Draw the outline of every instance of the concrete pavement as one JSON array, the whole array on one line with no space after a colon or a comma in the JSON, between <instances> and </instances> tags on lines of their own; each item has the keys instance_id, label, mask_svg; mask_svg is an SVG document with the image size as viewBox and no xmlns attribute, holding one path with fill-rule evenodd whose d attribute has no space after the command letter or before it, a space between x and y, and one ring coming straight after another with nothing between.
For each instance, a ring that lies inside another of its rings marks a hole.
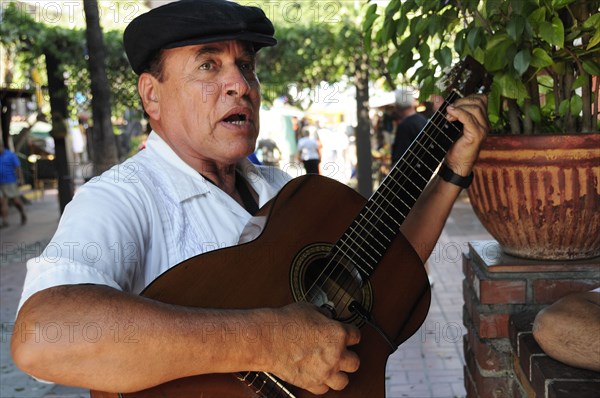
<instances>
[{"instance_id":1,"label":"concrete pavement","mask_svg":"<svg viewBox=\"0 0 600 398\"><path fill-rule=\"evenodd\" d=\"M429 261L429 272L434 281L430 312L422 327L389 358L386 374L387 398L398 398L402 397L419 398L433 397L440 398L464 397L463 372L462 335L466 333L462 320L462 282L461 253L466 250L467 241L478 239L490 239L474 215L464 192L457 201L437 246ZM50 242L59 219L58 200L56 190L47 190L43 197L35 199L26 208L28 215L28 224L20 227L18 212L11 207L10 226L0 230L0 316L1 330L0 353L0 398L67 398L88 397L87 390L40 383L19 371L13 364L9 351L10 336L25 274L25 262L30 258L40 254L44 247Z\"/></svg>"}]
</instances>

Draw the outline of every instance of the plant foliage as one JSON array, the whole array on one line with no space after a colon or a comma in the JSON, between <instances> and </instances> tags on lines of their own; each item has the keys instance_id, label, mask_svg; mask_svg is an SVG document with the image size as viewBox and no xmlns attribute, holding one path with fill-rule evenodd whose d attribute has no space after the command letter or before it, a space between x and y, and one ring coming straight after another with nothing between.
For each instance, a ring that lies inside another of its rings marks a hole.
<instances>
[{"instance_id":1,"label":"plant foliage","mask_svg":"<svg viewBox=\"0 0 600 398\"><path fill-rule=\"evenodd\" d=\"M396 50L387 65L392 74L409 74L420 86L422 99L436 91L435 78L456 59L471 55L481 63L494 77L489 99L489 118L497 130L528 134L549 131L591 131L596 129L598 102L598 80L591 77L600 75L600 0L454 0L438 1L416 0L391 0L385 8L371 3L363 26L368 42L392 45Z\"/></svg>"}]
</instances>

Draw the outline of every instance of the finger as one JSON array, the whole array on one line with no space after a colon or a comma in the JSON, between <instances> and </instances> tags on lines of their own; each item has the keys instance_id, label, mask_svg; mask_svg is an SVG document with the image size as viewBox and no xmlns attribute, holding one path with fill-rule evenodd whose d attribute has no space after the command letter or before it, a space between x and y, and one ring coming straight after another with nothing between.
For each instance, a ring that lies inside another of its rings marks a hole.
<instances>
[{"instance_id":1,"label":"finger","mask_svg":"<svg viewBox=\"0 0 600 398\"><path fill-rule=\"evenodd\" d=\"M487 96L481 95L476 96L470 96L459 99L450 105L456 107L469 106L475 106L479 108L483 113L487 113Z\"/></svg>"},{"instance_id":2,"label":"finger","mask_svg":"<svg viewBox=\"0 0 600 398\"><path fill-rule=\"evenodd\" d=\"M360 365L360 361L359 357L355 352L347 350L340 361L340 370L344 372L353 373L358 370Z\"/></svg>"},{"instance_id":3,"label":"finger","mask_svg":"<svg viewBox=\"0 0 600 398\"><path fill-rule=\"evenodd\" d=\"M315 395L322 395L328 392L330 388L328 385L322 385L318 386L309 388L306 388L309 392Z\"/></svg>"},{"instance_id":4,"label":"finger","mask_svg":"<svg viewBox=\"0 0 600 398\"><path fill-rule=\"evenodd\" d=\"M466 105L462 108L470 112L477 120L480 125L489 130L489 120L487 116L487 107L483 103L479 102L478 104L470 104Z\"/></svg>"},{"instance_id":5,"label":"finger","mask_svg":"<svg viewBox=\"0 0 600 398\"><path fill-rule=\"evenodd\" d=\"M448 114L454 118L462 123L465 131L469 131L474 133L478 133L478 135L483 136L487 130L487 124L486 117L476 110L479 108L473 107L469 107L463 106L461 107L448 107Z\"/></svg>"},{"instance_id":6,"label":"finger","mask_svg":"<svg viewBox=\"0 0 600 398\"><path fill-rule=\"evenodd\" d=\"M355 345L359 343L361 338L361 334L360 329L352 325L347 325L346 323L346 333L347 331L346 345L349 346Z\"/></svg>"},{"instance_id":7,"label":"finger","mask_svg":"<svg viewBox=\"0 0 600 398\"><path fill-rule=\"evenodd\" d=\"M334 390L339 391L343 390L349 383L349 378L347 374L342 372L338 372L333 375L327 382L327 384L330 388Z\"/></svg>"},{"instance_id":8,"label":"finger","mask_svg":"<svg viewBox=\"0 0 600 398\"><path fill-rule=\"evenodd\" d=\"M456 116L457 116L454 111L456 109L464 109L468 110L474 114L479 120L482 125L487 125L487 97L483 96L471 96L469 97L462 98L456 101L450 106L447 108L448 114L451 118L450 121L454 121Z\"/></svg>"}]
</instances>

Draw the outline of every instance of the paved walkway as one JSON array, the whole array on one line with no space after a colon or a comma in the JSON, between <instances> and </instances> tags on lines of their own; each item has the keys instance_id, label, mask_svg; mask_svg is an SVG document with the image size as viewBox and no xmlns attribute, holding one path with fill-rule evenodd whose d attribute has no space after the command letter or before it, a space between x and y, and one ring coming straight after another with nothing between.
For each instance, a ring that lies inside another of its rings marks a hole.
<instances>
[{"instance_id":1,"label":"paved walkway","mask_svg":"<svg viewBox=\"0 0 600 398\"><path fill-rule=\"evenodd\" d=\"M429 272L434 281L431 309L428 316L421 328L389 358L387 372L387 398L409 397L414 398L437 397L442 398L464 397L463 372L462 336L466 331L462 323L462 282L461 253L466 250L467 242L474 239L490 239L473 214L465 194L457 201L436 249L429 260ZM27 259L38 255L50 240L58 223L59 213L56 191L48 190L44 197L36 200L26 207L29 220L27 226L18 226L19 218L15 209L11 208L10 227L0 230L0 321L1 327L0 356L0 398L72 398L89 396L86 390L36 382L16 368L11 360L9 346L12 327L25 273L25 263Z\"/></svg>"}]
</instances>

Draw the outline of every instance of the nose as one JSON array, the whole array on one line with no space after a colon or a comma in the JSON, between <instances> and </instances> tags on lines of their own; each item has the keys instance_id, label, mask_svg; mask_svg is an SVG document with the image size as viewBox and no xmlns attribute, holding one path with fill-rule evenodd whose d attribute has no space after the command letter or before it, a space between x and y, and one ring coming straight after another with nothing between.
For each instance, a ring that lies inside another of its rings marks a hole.
<instances>
[{"instance_id":1,"label":"nose","mask_svg":"<svg viewBox=\"0 0 600 398\"><path fill-rule=\"evenodd\" d=\"M239 97L243 97L247 95L252 89L251 82L248 77L244 75L243 71L240 69L238 65L232 65L229 69L225 79L224 86L224 90L226 95L230 96Z\"/></svg>"}]
</instances>

